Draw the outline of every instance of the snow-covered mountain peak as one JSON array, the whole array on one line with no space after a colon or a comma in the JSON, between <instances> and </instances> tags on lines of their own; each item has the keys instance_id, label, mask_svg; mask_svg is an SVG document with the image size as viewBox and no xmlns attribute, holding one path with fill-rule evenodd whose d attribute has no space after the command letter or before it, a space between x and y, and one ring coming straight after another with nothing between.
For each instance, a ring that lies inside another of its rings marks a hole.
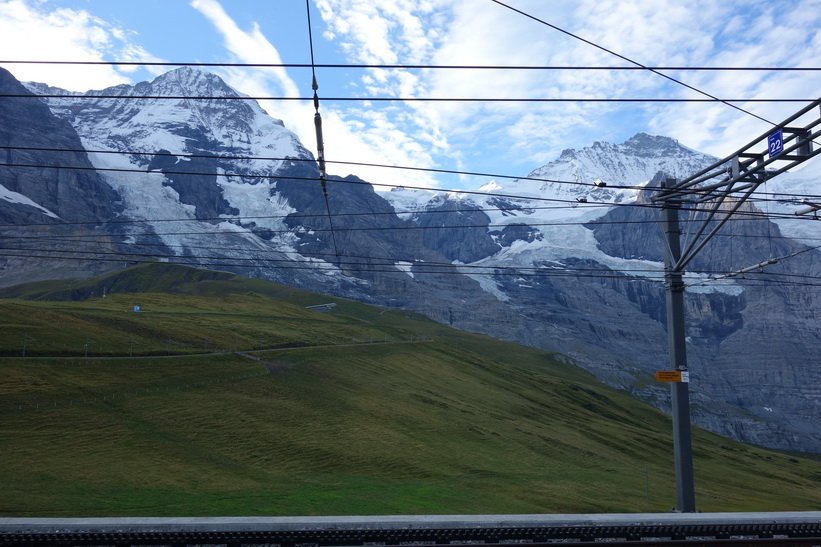
<instances>
[{"instance_id":1,"label":"snow-covered mountain peak","mask_svg":"<svg viewBox=\"0 0 821 547\"><path fill-rule=\"evenodd\" d=\"M189 67L181 67L158 76L151 83L143 82L133 87L138 92L150 90L162 94L188 96L227 97L238 97L243 96L227 84L217 75Z\"/></svg>"},{"instance_id":2,"label":"snow-covered mountain peak","mask_svg":"<svg viewBox=\"0 0 821 547\"><path fill-rule=\"evenodd\" d=\"M482 192L496 192L502 189L502 187L495 180L491 180L480 187L477 191Z\"/></svg>"},{"instance_id":3,"label":"snow-covered mountain peak","mask_svg":"<svg viewBox=\"0 0 821 547\"><path fill-rule=\"evenodd\" d=\"M78 93L72 93L42 84L25 84L34 93L66 96L44 99L55 114L72 122L88 150L111 150L126 151L147 155L128 158L110 155L93 160L100 167L125 167L124 163L147 164L151 155L161 151L182 155L207 153L230 156L244 156L253 159L243 160L233 170L241 173L259 171L271 175L282 163L263 158L312 158L310 152L302 146L295 134L285 128L281 120L270 117L258 104L235 90L216 75L184 66L159 76L152 81Z\"/></svg>"},{"instance_id":4,"label":"snow-covered mountain peak","mask_svg":"<svg viewBox=\"0 0 821 547\"><path fill-rule=\"evenodd\" d=\"M94 166L102 170L103 179L120 194L126 215L140 219L173 218L178 219L215 218L225 214L260 217L254 224L274 230L282 230L282 218L293 210L287 202L275 194L276 181L272 179L286 164L285 158L312 159L312 155L280 120L271 117L253 100L236 91L216 75L190 68L180 68L157 77L153 81L79 93L72 93L42 84L25 84L32 93L46 95L43 99L55 115L70 122L79 136ZM162 235L163 242L175 249L179 247L179 237ZM230 232L235 226L223 222L220 229ZM202 229L195 221L189 228L192 233Z\"/></svg>"},{"instance_id":5,"label":"snow-covered mountain peak","mask_svg":"<svg viewBox=\"0 0 821 547\"><path fill-rule=\"evenodd\" d=\"M587 147L578 150L568 149L563 151L559 158L531 172L526 177L503 185L506 193L542 199L547 198L570 201L589 201L617 203L634 198L638 187L642 186L660 171L679 177L685 176L716 160L710 156L699 153L681 145L676 140L666 137L639 133L621 144L598 141Z\"/></svg>"},{"instance_id":6,"label":"snow-covered mountain peak","mask_svg":"<svg viewBox=\"0 0 821 547\"><path fill-rule=\"evenodd\" d=\"M639 132L619 146L626 151L633 151L636 155L640 156L644 155L649 156L674 155L678 155L685 152L693 152L693 151L679 144L677 140L665 136L651 135L643 132Z\"/></svg>"},{"instance_id":7,"label":"snow-covered mountain peak","mask_svg":"<svg viewBox=\"0 0 821 547\"><path fill-rule=\"evenodd\" d=\"M592 145L578 150L564 150L558 159L535 170L529 174L528 178L554 179L565 182L591 183L597 178L616 186L635 186L643 183L650 179L659 171L664 171L674 176L683 177L698 169L706 163L712 163L715 158L692 150L667 137L639 133L623 143L596 142Z\"/></svg>"},{"instance_id":8,"label":"snow-covered mountain peak","mask_svg":"<svg viewBox=\"0 0 821 547\"><path fill-rule=\"evenodd\" d=\"M660 171L679 177L686 176L716 161L714 157L694 151L667 137L639 133L620 144L598 141L585 148L564 150L556 160L534 170L521 179L489 182L480 187L477 191L487 195L468 195L464 198L482 208L492 207L491 201L496 201L494 194L522 197L515 205L522 208L544 204L545 200L554 200L560 204L597 203L623 203L635 199L641 188ZM385 197L404 210L418 210L437 205L437 194L432 192L417 192L412 195L406 192L392 192ZM424 200L412 206L411 199Z\"/></svg>"}]
</instances>

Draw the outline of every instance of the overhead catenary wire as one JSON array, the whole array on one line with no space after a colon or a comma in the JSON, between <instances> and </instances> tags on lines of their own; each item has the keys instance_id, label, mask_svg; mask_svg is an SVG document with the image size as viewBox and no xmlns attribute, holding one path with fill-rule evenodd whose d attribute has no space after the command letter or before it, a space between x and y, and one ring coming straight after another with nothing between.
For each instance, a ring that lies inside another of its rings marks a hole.
<instances>
[{"instance_id":1,"label":"overhead catenary wire","mask_svg":"<svg viewBox=\"0 0 821 547\"><path fill-rule=\"evenodd\" d=\"M232 173L214 173L166 170L148 170L133 168L100 167L90 166L7 163L0 163L0 167L14 167L44 169L59 169L89 171L128 173L147 175L196 175L222 177L232 177L254 179L296 180L317 181L319 177L303 177L284 174L254 174ZM553 198L543 198L536 196L527 196L512 194L493 193L477 190L449 189L451 190L437 190L446 193L470 195L481 195L504 198L538 201L553 201ZM346 179L347 178L332 178L331 182L343 184L364 185L392 188L402 188L416 190L433 190L429 187L413 186L409 185ZM536 177L520 177L516 180L528 180L546 182L553 182L594 187L594 183L586 183L535 178ZM645 204L642 206L657 207L652 204ZM634 187L612 187L617 188L631 189Z\"/></svg>"},{"instance_id":2,"label":"overhead catenary wire","mask_svg":"<svg viewBox=\"0 0 821 547\"><path fill-rule=\"evenodd\" d=\"M98 227L92 231L81 235L76 233L42 232L30 232L26 230L21 233L10 230L0 235L0 239L9 242L69 242L88 244L93 243L107 245L112 243L112 238L123 237L122 233L101 232ZM140 234L131 233L130 237L172 237L192 235L221 235L225 236L242 235L270 235L274 230L261 230L257 228L247 228L243 230L221 231L223 230L187 232L178 231L164 232L147 232ZM405 225L405 228L415 230L436 230L452 228L461 229L488 229L487 225L482 224L473 226L463 225L446 225L422 227ZM158 243L141 243L137 240L131 240L128 245L156 247ZM223 247L215 247L191 245L191 248L210 249L223 249ZM370 227L370 231L374 230L386 231L392 227L382 227L377 228ZM322 232L328 229L310 227L311 232ZM275 252L270 249L266 250L260 248L259 253ZM178 246L187 248L190 244L184 246L170 244L170 247ZM283 230L279 233L294 233L293 231ZM349 231L359 231L355 226ZM328 253L314 253L323 256ZM559 226L565 223L552 223ZM307 254L300 250L299 254ZM582 222L575 225L583 226ZM197 219L188 219L189 222ZM16 227L10 224L9 228Z\"/></svg>"},{"instance_id":3,"label":"overhead catenary wire","mask_svg":"<svg viewBox=\"0 0 821 547\"><path fill-rule=\"evenodd\" d=\"M276 260L255 258L175 255L160 256L110 252L19 248L21 249L0 249L0 255L11 258L16 257L27 259L38 258L61 260L80 260L96 262L155 263L158 258L174 264L198 266L255 268L266 269L320 271L371 272L378 273L403 273L395 264L380 263L372 264L355 261L335 263L327 262L298 262L291 260ZM585 277L624 278L620 273L632 272L635 270L591 270L602 272L603 275L595 275L588 270L552 269L548 268L517 271L507 271L489 266L485 270L500 270L498 271L473 272L469 275L489 275L535 277ZM434 268L415 270L415 274L465 275L458 271L463 266L451 264L442 264ZM636 281L650 281L650 279L636 276ZM72 255L85 254L91 255L81 258ZM18 254L9 251L19 251L26 254ZM33 250L41 254L32 255ZM389 269L379 269L388 265ZM397 258L395 262L404 262Z\"/></svg>"},{"instance_id":4,"label":"overhead catenary wire","mask_svg":"<svg viewBox=\"0 0 821 547\"><path fill-rule=\"evenodd\" d=\"M662 271L651 270L609 269L594 270L559 268L525 268L520 271L512 267L473 266L487 270L463 272L464 265L451 264L425 269L423 263L413 262L412 274L447 275L461 275L526 278L572 278L613 279L631 282L663 283ZM336 264L324 262L301 265L290 260L273 260L232 257L169 256L165 259L170 263L200 267L218 267L312 271L317 272L327 271L357 273L384 273L408 275L395 264L379 263L369 264L355 261ZM41 250L39 255L32 255L32 249L16 249L27 254L15 254L13 249L0 249L0 255L9 258L39 258L53 260L82 260L91 262L156 263L158 257L123 253L112 253L106 258L97 251L89 251L87 257L65 256L83 254L82 251ZM775 283L787 286L804 286L821 287L821 277L797 274L781 274L786 277L804 280L819 280L818 284L779 279ZM775 281L768 279L736 278L733 283L750 284L764 283L771 285ZM718 279L711 279L688 285L694 286ZM643 272L653 273L658 275L637 275Z\"/></svg>"},{"instance_id":5,"label":"overhead catenary wire","mask_svg":"<svg viewBox=\"0 0 821 547\"><path fill-rule=\"evenodd\" d=\"M476 228L487 228L487 225L478 225L474 226L450 226L450 227L455 228L475 227ZM448 228L449 226L434 226L426 228L433 228L437 229L444 228ZM184 233L176 232L171 233L166 235L185 235ZM194 233L201 236L204 232L200 231ZM611 206L614 204L604 203L603 206ZM621 224L625 222L618 222L615 224ZM197 220L195 219L183 219L186 220ZM505 225L499 225L502 226L507 226ZM590 224L589 222L585 224ZM379 229L384 229L383 227Z\"/></svg>"},{"instance_id":6,"label":"overhead catenary wire","mask_svg":"<svg viewBox=\"0 0 821 547\"><path fill-rule=\"evenodd\" d=\"M310 226L312 232L325 232L420 231L458 229L503 229L522 225L533 228L578 226L582 227L644 225L656 224L657 220L572 220L536 221L523 219L523 222L459 224L444 224L422 225L415 224L330 227ZM135 224L204 222L213 221L248 223L263 219L327 218L323 215L295 215L261 216L221 217L161 219L141 219L118 221L59 222L2 224L0 228L14 229L44 227L76 226L83 225L97 227L109 224ZM244 234L261 236L268 235L297 233L302 228L286 228L278 229L258 227L248 228L243 231L234 229L227 231L215 225L213 230L181 231L153 231L144 235L163 236L226 235ZM740 212L732 222L771 221L775 219L811 222L813 218L800 218L787 214L781 216L767 215L762 212ZM395 212L388 211L381 213L376 212L338 213L333 217L377 216L381 215L396 216ZM101 237L98 231L86 233L64 234L61 238L80 240ZM39 239L45 237L40 234L22 235L7 234L0 234L0 239ZM442 211L430 210L418 211L419 216L432 215L443 213L463 213L470 210L460 209ZM601 203L602 207L631 206L630 204L619 204ZM795 239L781 235L780 239ZM110 236L123 235L106 232ZM701 222L695 219L690 222ZM759 237L771 237L766 235Z\"/></svg>"},{"instance_id":7,"label":"overhead catenary wire","mask_svg":"<svg viewBox=\"0 0 821 547\"><path fill-rule=\"evenodd\" d=\"M326 102L449 102L472 103L642 103L709 103L720 102L739 108L733 103L810 103L818 98L775 98L763 98L757 97L720 99L671 97L667 98L649 97L523 97L513 98L485 97L429 97L407 96L372 96L364 97L348 96L324 97ZM172 100L277 101L292 101L313 102L313 96L307 97L256 95L201 95L197 96L181 95L147 95L133 94L125 96L121 95L88 92L83 94L50 93L34 94L8 93L0 94L0 98L91 99L119 99Z\"/></svg>"},{"instance_id":8,"label":"overhead catenary wire","mask_svg":"<svg viewBox=\"0 0 821 547\"><path fill-rule=\"evenodd\" d=\"M466 264L443 262L400 256L379 256L351 254L347 253L340 256L336 265L351 264L362 266L364 260L369 265L386 266L396 266L400 261L422 269L434 267L473 271L477 270L526 272L530 271L571 272L613 272L634 275L644 272L658 274L662 272L660 261L658 267L634 267L623 269L608 266L594 267L569 266L546 258L533 266L508 266L500 264L483 265L478 263ZM236 257L221 255L196 255L190 250L225 251L225 247L173 244L165 243L164 246L170 249L177 248L184 250L186 254L177 254L165 255L154 252L148 255L123 251L100 251L96 249L89 251L79 249L76 245L69 249L58 249L39 247L5 247L0 250L8 250L32 252L55 252L68 254L107 255L161 259L195 258L199 260L226 261L233 260L248 263L295 263L291 255L296 254L306 257L325 257L328 253L298 251L292 248L262 249L255 252L255 257ZM772 264L821 247L817 245L794 252L767 263ZM67 241L59 236L37 238L36 243L49 242L55 243ZM725 273L722 271L699 269L691 270L690 274L704 275ZM145 247L156 250L156 243L140 243L136 241L129 243L129 247ZM639 258L623 259L635 264L644 262L653 264L653 260ZM777 273L767 272L771 275L794 277L809 277L799 274ZM82 241L79 243L110 244L110 240L105 241ZM733 276L738 274L727 274L705 281L713 281ZM258 258L265 255L287 256L287 258ZM745 268L742 273L752 272L757 268ZM9 237L12 241L17 238Z\"/></svg>"},{"instance_id":9,"label":"overhead catenary wire","mask_svg":"<svg viewBox=\"0 0 821 547\"><path fill-rule=\"evenodd\" d=\"M820 72L821 67L803 66L778 67L774 66L693 66L689 65L671 66L652 66L636 65L624 66L602 65L504 65L428 64L397 63L391 64L369 63L276 63L216 62L170 62L148 61L81 61L59 60L7 60L0 60L0 64L61 65L95 65L140 67L155 66L159 67L266 68L309 68L332 69L434 69L449 70L514 70L553 71L564 70L573 71L580 70L603 71L645 71L649 70L668 71L683 71L772 72Z\"/></svg>"},{"instance_id":10,"label":"overhead catenary wire","mask_svg":"<svg viewBox=\"0 0 821 547\"><path fill-rule=\"evenodd\" d=\"M15 150L140 156L249 161L274 161L300 163L315 163L312 158L276 157L161 152L150 152L127 150L72 149L22 146L0 145L0 149ZM595 188L598 186L593 182L574 181L527 176L518 176L494 173L434 168L333 160L324 159L324 164L404 170L508 180L544 182ZM539 199L534 197L510 194L503 194L479 190L453 189L446 189L375 182L351 181L342 179L334 181L355 184L367 184L380 187L399 188L456 194L470 194L517 199ZM51 165L4 163L0 166L17 167L93 170L141 173L160 173L156 170L150 171L137 168L116 168ZM243 173L216 173L178 172L167 170L160 174L181 174L247 178L275 178L300 180L300 177L292 177L276 173L270 175ZM609 189L627 189L641 191L656 191L656 189L640 186L611 185ZM809 198L816 196L800 196ZM301 178L308 181L313 179Z\"/></svg>"},{"instance_id":11,"label":"overhead catenary wire","mask_svg":"<svg viewBox=\"0 0 821 547\"><path fill-rule=\"evenodd\" d=\"M326 218L328 214L289 213L269 215L231 215L166 218L146 218L115 219L87 221L61 221L12 223L0 224L0 228L24 228L47 227L86 226L92 227L128 224L155 224L194 222L214 222L249 223L261 220ZM418 218L443 214L474 212L509 212L515 209L494 207L477 207L475 208L395 210L356 212L338 212L333 215L338 218L358 217L403 216L411 215ZM622 207L655 207L644 204L615 204L608 202L588 202L581 204L567 200L554 200L565 205L545 206L527 206L528 211L591 209ZM731 218L730 222L754 221L792 220L802 222L819 220L812 217L798 217L789 213L767 213L760 211L741 211L736 213L737 218ZM596 219L584 219L575 221L555 221L538 224L527 222L528 226L573 226L622 225L653 224L658 220L631 220L603 221ZM528 215L522 215L522 222L512 221L506 224L450 225L419 227L420 229L492 227L514 226L523 224ZM765 235L759 236L748 234L743 237L770 237L774 239L794 239L784 236ZM681 223L700 223L700 219L680 219ZM728 234L715 234L720 237Z\"/></svg>"},{"instance_id":12,"label":"overhead catenary wire","mask_svg":"<svg viewBox=\"0 0 821 547\"><path fill-rule=\"evenodd\" d=\"M773 122L736 105L731 101L717 97L660 71L649 67L592 41L577 35L537 17L516 8L500 0L490 0L490 1L555 30L593 47L605 52L635 66L639 67L708 98L713 101L722 103L747 115L774 126L778 125Z\"/></svg>"},{"instance_id":13,"label":"overhead catenary wire","mask_svg":"<svg viewBox=\"0 0 821 547\"><path fill-rule=\"evenodd\" d=\"M463 190L443 190L442 192L452 192L458 194L477 194L482 196L504 198L514 200L546 202L567 204L567 208L625 207L657 209L659 205L647 203L630 202L626 203L615 203L606 201L596 202L589 201L582 203L569 199L550 198ZM188 171L174 172L146 171L139 169L107 168L97 168L85 166L36 165L28 164L1 164L6 166L21 167L67 169L77 169L99 171L131 172L139 174L173 174L223 176L228 177L264 178L284 180L298 180L315 181L317 177L296 177L268 175L249 175L225 173L196 173ZM232 220L231 216L226 215L221 217L201 218L164 219L168 221L215 220ZM765 218L764 214L759 211L740 211L736 214L745 217L754 217ZM766 218L798 220L794 215L787 213L766 215ZM387 211L384 213L399 214L434 214L438 211L411 211L405 212ZM592 186L592 183L581 183L569 181L554 181L550 179L525 178L531 180L557 182ZM337 183L354 184L372 184L367 182L358 180L333 180ZM265 217L235 217L240 221L244 218L267 218ZM47 222L38 224L47 225L52 225L56 222ZM356 213L346 213L342 216L350 216ZM84 224L101 224L98 222L89 222ZM151 222L151 218L139 221ZM815 219L808 217L804 220L810 221ZM532 205L528 205L527 209L532 209ZM112 223L119 222L113 218ZM470 226L454 226L458 227L472 227ZM638 189L647 190L647 187ZM429 188L417 188L427 190ZM377 214L373 212L365 214Z\"/></svg>"},{"instance_id":14,"label":"overhead catenary wire","mask_svg":"<svg viewBox=\"0 0 821 547\"><path fill-rule=\"evenodd\" d=\"M770 258L760 263L734 272L730 272L717 277L695 283L685 284L685 287L700 286L706 283L743 276L747 274L753 274L757 270L762 273L765 267L772 265L814 250L821 249L821 244L816 246L808 247L780 257L774 258ZM769 275L780 275L777 273L765 272ZM793 274L779 274L782 275L795 275Z\"/></svg>"},{"instance_id":15,"label":"overhead catenary wire","mask_svg":"<svg viewBox=\"0 0 821 547\"><path fill-rule=\"evenodd\" d=\"M0 240L5 241L4 245L14 244L49 243L71 243L75 249L78 244L93 244L105 246L112 246L112 238L124 235L107 233L103 234L96 233L86 237L79 238L75 235L54 233L31 235L0 235ZM139 234L129 234L130 240L127 246L136 248L143 247L155 249L159 246L171 248L225 251L225 246L214 246L191 244L172 243L164 241L161 245L154 242L139 242L139 237L151 238L158 234L149 233ZM311 252L303 250L295 251L278 248L254 249L255 255L263 255L273 253L296 253L303 256L327 256L327 253ZM775 239L787 241L796 241L796 239L786 236L750 235L743 235L742 239ZM234 235L238 234L253 235L253 231L246 232L225 232L197 233L204 235ZM821 241L821 237L800 237L800 242ZM385 260L408 260L407 258L397 257L376 257ZM738 237L731 234L717 234L717 237L733 238ZM188 234L176 233L159 234L161 236L179 236ZM629 260L648 260L640 257ZM697 273L709 273L702 270L697 270ZM351 257L353 255L346 254L341 256ZM374 258L358 256L357 258ZM708 272L712 273L724 273L722 272ZM463 267L471 267L469 264Z\"/></svg>"},{"instance_id":16,"label":"overhead catenary wire","mask_svg":"<svg viewBox=\"0 0 821 547\"><path fill-rule=\"evenodd\" d=\"M199 158L223 160L252 160L315 163L314 159L306 158L249 156L184 153L128 151L106 150L92 150L0 145L0 149L38 151L125 155L132 156L159 156L183 158ZM17 167L63 169L98 171L129 172L145 174L167 174L194 175L264 179L315 180L317 178L290 176L279 174L221 173L164 170L147 170L136 168L120 168L66 165L0 163L0 167ZM324 160L326 164L369 167L472 176L485 178L524 181L547 182L568 185L596 188L596 183L555 179L540 177L522 176L455 170L332 160ZM452 194L477 195L515 199L540 200L538 196L528 196L512 194L503 194L480 190L450 189L439 189L427 187L343 179L338 177L334 182L382 187L432 191ZM647 185L624 185L610 184L607 188L613 190L634 190L640 192L656 192L658 188ZM774 193L782 198L791 197L798 199L821 199L821 195ZM752 201L763 201L768 198L754 197ZM784 201L773 197L772 201ZM698 195L697 188L693 194Z\"/></svg>"},{"instance_id":17,"label":"overhead catenary wire","mask_svg":"<svg viewBox=\"0 0 821 547\"><path fill-rule=\"evenodd\" d=\"M616 206L651 207L653 205L636 203L616 204L609 202L587 203L581 204L575 203L571 200L561 200L547 197L547 201L570 204L570 207L612 207ZM246 156L224 156L200 154L184 154L158 153L157 155L163 155L185 157L201 157L223 159L255 159L301 161L314 161L306 159L284 158L254 158ZM465 194L474 193L489 197L502 197L510 199L534 200L539 199L531 196L522 196L507 194L501 194L482 191L473 192L461 190L450 191ZM583 183L576 181L561 181L532 177L520 177L519 180L535 180L587 186L593 186L593 183ZM243 218L250 220L254 218L267 218L265 217L238 217L234 218L225 215L212 219L200 218L196 220L208 220L237 221L242 222ZM425 210L419 211L407 211L409 212L396 211L396 215L410 213L418 216L448 211ZM74 166L6 164L12 166L47 168L76 168ZM271 175L263 175L233 174L225 172L219 175L224 176L278 178ZM101 151L97 150L87 152L139 155L146 155L131 151ZM69 150L48 148L20 147L19 148L29 150L45 150L59 152L64 152ZM425 229L450 228L475 228L480 226L460 226L430 226ZM771 220L777 218L794 220L793 215L765 215ZM154 219L158 222L188 221L193 219L186 218L184 219ZM140 169L115 169L119 171L131 171L145 175L146 171ZM506 177L511 179L516 177L494 174L482 174L498 178ZM655 190L654 188L640 187L627 187L636 190ZM749 216L760 216L760 213L752 212L741 212ZM360 184L368 184L363 181L338 181ZM103 168L76 167L85 169L106 170ZM186 171L179 174L192 175L197 173ZM47 225L54 225L53 221L38 224ZM543 223L539 225L559 225L555 223ZM340 216L351 216L356 213L346 213ZM810 198L813 196L803 195L795 197ZM315 178L308 177L304 180L315 180ZM479 210L495 210L490 208L478 209ZM334 222L331 214L328 221ZM9 148L13 149L19 147L9 147L3 146L2 148ZM402 168L394 166L383 166L391 168ZM213 175L213 173L200 173L204 175ZM527 209L533 209L533 205L528 205ZM161 174L157 170L150 173ZM614 186L611 188L624 188L626 187ZM140 221L149 222L152 220L146 219ZM170 171L162 174L174 174ZM76 152L82 152L82 150L72 150ZM112 220L112 223L117 223L117 220ZM785 194L778 194L783 198ZM450 210L455 213L458 210ZM90 222L88 224L100 224ZM375 212L365 214L376 214ZM331 235L335 238L333 231ZM36 222L30 225L37 225ZM354 162L344 162L352 164ZM390 213L386 210L385 214Z\"/></svg>"},{"instance_id":18,"label":"overhead catenary wire","mask_svg":"<svg viewBox=\"0 0 821 547\"><path fill-rule=\"evenodd\" d=\"M456 274L468 271L470 275L536 275L551 277L563 277L585 273L592 277L597 273L602 273L609 278L616 274L633 275L641 274L649 280L661 281L661 268L591 268L541 265L537 266L516 266L465 264L423 261L404 258L389 258L341 255L341 259L338 263L322 262L314 262L308 267L300 266L300 262L287 258L270 258L200 255L164 255L160 254L144 255L126 252L71 249L42 249L26 247L0 249L2 256L32 258L31 252L41 252L40 257L66 259L77 258L73 255L91 255L82 259L106 261L111 259L100 257L108 256L127 261L156 260L172 260L175 264L181 261L196 260L198 265L203 265L201 261L211 261L208 265L216 266L272 267L276 264L285 264L276 268L281 269L349 269L342 266L356 266L364 269L360 271L374 271L373 267L391 266L388 272L395 273L397 264L406 263L414 267L414 273ZM297 251L278 251L282 255L295 254ZM9 251L21 251L27 254L16 254ZM715 272L693 272L697 273L717 273Z\"/></svg>"}]
</instances>

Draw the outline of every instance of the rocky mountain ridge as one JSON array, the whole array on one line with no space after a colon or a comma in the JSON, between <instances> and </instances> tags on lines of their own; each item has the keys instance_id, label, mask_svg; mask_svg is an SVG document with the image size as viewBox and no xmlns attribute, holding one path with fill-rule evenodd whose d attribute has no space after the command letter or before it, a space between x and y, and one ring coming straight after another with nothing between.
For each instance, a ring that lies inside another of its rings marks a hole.
<instances>
[{"instance_id":1,"label":"rocky mountain ridge","mask_svg":"<svg viewBox=\"0 0 821 547\"><path fill-rule=\"evenodd\" d=\"M396 190L381 194L356 176L329 177L327 203L322 193L313 157L281 123L213 75L183 67L150 82L75 95L43 84L26 84L32 93L65 97L21 98L21 105L40 105L22 117L0 106L0 137L8 163L0 173L0 206L18 252L0 262L0 284L114 268L149 257L231 271L386 306L412 309L453 326L564 353L602 378L664 409L669 405L669 390L652 380L652 372L667 368L663 287L660 281L662 244L653 209L645 206L658 171L679 176L715 161L666 137L639 134L622 144L596 143L581 150L565 150L558 159L515 181L489 183L472 194ZM687 300L694 415L699 425L740 439L783 448L821 451L821 398L813 387L821 378L813 359L821 346L814 310L821 304L815 287L783 283L790 275L818 271L818 251L803 252L749 281L709 282L710 276L806 249L801 243L782 236L776 224L752 215L731 224L732 237L717 238L693 266ZM21 128L35 119L63 129L20 139ZM64 168L34 170L30 183L18 184L24 164L51 162ZM56 150L88 150L83 168ZM0 86L21 92L12 75L0 70ZM58 239L30 239L38 224ZM84 172L93 178L74 184L63 177Z\"/></svg>"}]
</instances>

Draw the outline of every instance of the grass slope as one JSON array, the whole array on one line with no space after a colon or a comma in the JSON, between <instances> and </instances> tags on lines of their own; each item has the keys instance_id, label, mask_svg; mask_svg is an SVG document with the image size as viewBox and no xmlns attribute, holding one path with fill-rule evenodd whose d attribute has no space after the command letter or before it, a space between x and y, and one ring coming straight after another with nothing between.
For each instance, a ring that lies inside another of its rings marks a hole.
<instances>
[{"instance_id":1,"label":"grass slope","mask_svg":"<svg viewBox=\"0 0 821 547\"><path fill-rule=\"evenodd\" d=\"M10 356L0 359L0 516L115 516L599 512L668 511L675 501L670 420L666 416L541 351L449 329L412 313L376 308L232 276L179 282L180 272L164 272L161 285L186 294L115 294L79 302L0 301L0 349ZM694 442L697 501L701 511L821 509L821 463L755 448L695 429ZM213 348L237 349L245 352L197 355L206 336ZM304 305L337 302L332 313L310 312ZM28 358L19 358L21 337L28 336ZM90 337L89 358L82 357L85 337ZM146 312L129 312L137 299Z\"/></svg>"}]
</instances>

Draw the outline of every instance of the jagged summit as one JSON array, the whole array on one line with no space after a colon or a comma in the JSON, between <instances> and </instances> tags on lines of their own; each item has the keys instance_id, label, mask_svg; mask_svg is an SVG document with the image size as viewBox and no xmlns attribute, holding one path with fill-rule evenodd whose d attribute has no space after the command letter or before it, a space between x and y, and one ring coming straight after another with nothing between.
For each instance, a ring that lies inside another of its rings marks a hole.
<instances>
[{"instance_id":1,"label":"jagged summit","mask_svg":"<svg viewBox=\"0 0 821 547\"><path fill-rule=\"evenodd\" d=\"M528 177L585 182L591 182L599 178L611 184L621 186L636 186L645 183L660 171L676 176L685 176L717 160L711 156L694 151L680 144L675 139L643 133L639 133L621 144L597 141L590 146L577 150L564 150L558 159L531 172Z\"/></svg>"},{"instance_id":2,"label":"jagged summit","mask_svg":"<svg viewBox=\"0 0 821 547\"><path fill-rule=\"evenodd\" d=\"M239 97L244 96L224 82L220 77L215 74L190 67L181 67L160 75L150 82L142 82L134 86L134 91L141 91L147 88L160 92L190 96L229 97Z\"/></svg>"},{"instance_id":3,"label":"jagged summit","mask_svg":"<svg viewBox=\"0 0 821 547\"><path fill-rule=\"evenodd\" d=\"M677 152L678 142L674 139L665 136L653 135L644 132L640 132L619 144L606 141L594 141L590 146L580 149L564 149L557 161L572 159L580 155L589 155L590 151L608 152L617 151L632 153L639 155L646 155L654 151L658 151Z\"/></svg>"},{"instance_id":4,"label":"jagged summit","mask_svg":"<svg viewBox=\"0 0 821 547\"><path fill-rule=\"evenodd\" d=\"M27 88L36 93L48 94L96 96L102 95L111 96L147 95L151 94L193 97L201 96L222 97L240 97L245 96L230 86L216 74L189 67L181 67L162 74L150 81L145 81L134 84L120 84L97 90L77 91L71 91L56 87L40 82L22 82Z\"/></svg>"},{"instance_id":5,"label":"jagged summit","mask_svg":"<svg viewBox=\"0 0 821 547\"><path fill-rule=\"evenodd\" d=\"M165 151L175 154L208 153L264 158L277 157L312 158L311 153L302 146L295 134L285 128L282 121L271 117L253 100L236 91L217 75L189 67L181 67L158 76L150 82L141 82L134 85L120 85L101 90L94 90L79 94L48 87L44 84L28 83L27 87L34 93L68 95L64 98L47 98L47 104L57 116L72 121L88 149L133 151L148 154ZM103 164L112 161L123 163L116 157L97 157L99 167L123 167ZM266 161L269 170L279 168L278 162ZM248 160L248 164L262 168L260 161ZM130 161L147 162L145 158L134 157Z\"/></svg>"},{"instance_id":6,"label":"jagged summit","mask_svg":"<svg viewBox=\"0 0 821 547\"><path fill-rule=\"evenodd\" d=\"M669 137L657 135L652 135L644 132L640 132L635 135L624 142L622 146L639 150L655 149L664 150L675 150L680 147L678 141Z\"/></svg>"},{"instance_id":7,"label":"jagged summit","mask_svg":"<svg viewBox=\"0 0 821 547\"><path fill-rule=\"evenodd\" d=\"M557 159L529 173L528 178L592 184L599 178L609 186L634 187L642 186L660 171L676 177L686 176L714 162L716 158L690 149L671 138L645 133L638 133L621 144L598 141L589 146L576 150L564 150ZM517 185L527 189L531 194L540 195L551 193L569 198L585 197L590 188L565 184L542 184L535 187L525 181L516 181ZM609 201L618 199L619 192L602 193L599 197Z\"/></svg>"}]
</instances>

